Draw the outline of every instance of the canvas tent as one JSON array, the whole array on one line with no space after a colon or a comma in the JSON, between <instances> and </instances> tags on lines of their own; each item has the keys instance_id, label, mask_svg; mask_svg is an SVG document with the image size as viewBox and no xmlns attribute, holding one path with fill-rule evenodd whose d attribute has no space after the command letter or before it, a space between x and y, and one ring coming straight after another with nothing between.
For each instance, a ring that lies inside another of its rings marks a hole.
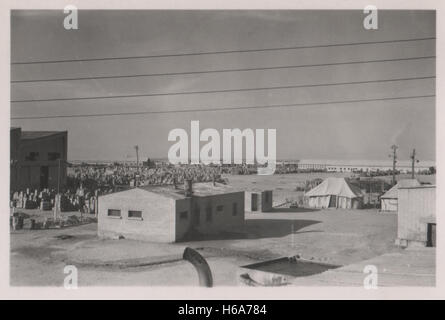
<instances>
[{"instance_id":1,"label":"canvas tent","mask_svg":"<svg viewBox=\"0 0 445 320\"><path fill-rule=\"evenodd\" d=\"M346 209L359 208L362 206L364 196L361 190L357 187L351 184L343 178L327 178L322 183L305 193L305 197L308 201L309 208L342 208Z\"/></svg>"},{"instance_id":2,"label":"canvas tent","mask_svg":"<svg viewBox=\"0 0 445 320\"><path fill-rule=\"evenodd\" d=\"M404 180L399 180L396 185L393 186L393 187L380 197L381 205L381 211L387 211L394 212L398 210L398 189L400 188L411 187L416 187L421 185L417 179L402 179Z\"/></svg>"}]
</instances>

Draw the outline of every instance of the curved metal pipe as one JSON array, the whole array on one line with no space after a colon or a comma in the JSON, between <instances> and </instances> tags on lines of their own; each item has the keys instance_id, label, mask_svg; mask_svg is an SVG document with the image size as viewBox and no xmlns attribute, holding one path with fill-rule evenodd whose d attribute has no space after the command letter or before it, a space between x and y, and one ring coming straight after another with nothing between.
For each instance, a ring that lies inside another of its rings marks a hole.
<instances>
[{"instance_id":1,"label":"curved metal pipe","mask_svg":"<svg viewBox=\"0 0 445 320\"><path fill-rule=\"evenodd\" d=\"M206 260L195 250L191 248L186 247L183 254L183 259L189 262L194 266L198 273L199 279L199 285L205 287L213 287L213 279L211 271L209 266Z\"/></svg>"}]
</instances>

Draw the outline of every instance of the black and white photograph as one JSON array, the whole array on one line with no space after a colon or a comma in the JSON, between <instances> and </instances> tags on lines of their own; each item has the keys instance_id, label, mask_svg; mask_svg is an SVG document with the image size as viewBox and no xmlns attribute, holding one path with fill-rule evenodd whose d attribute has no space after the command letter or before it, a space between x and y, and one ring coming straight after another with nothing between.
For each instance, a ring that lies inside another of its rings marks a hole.
<instances>
[{"instance_id":1,"label":"black and white photograph","mask_svg":"<svg viewBox=\"0 0 445 320\"><path fill-rule=\"evenodd\" d=\"M59 9L11 9L10 16L9 261L9 284L11 288L177 287L300 288L304 287L357 288L370 291L380 288L436 288L436 10L380 9L373 5L351 10L255 10L142 10L83 9L69 4Z\"/></svg>"}]
</instances>

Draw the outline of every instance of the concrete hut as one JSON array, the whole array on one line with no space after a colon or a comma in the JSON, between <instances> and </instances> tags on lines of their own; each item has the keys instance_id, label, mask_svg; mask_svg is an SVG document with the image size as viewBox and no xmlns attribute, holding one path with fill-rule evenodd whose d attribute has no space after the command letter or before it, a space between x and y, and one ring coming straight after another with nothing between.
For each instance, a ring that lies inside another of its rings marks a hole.
<instances>
[{"instance_id":1,"label":"concrete hut","mask_svg":"<svg viewBox=\"0 0 445 320\"><path fill-rule=\"evenodd\" d=\"M436 187L433 185L422 185L411 187L402 187L398 189L398 212L397 216L398 222L397 237L396 244L404 247L413 246L419 246L436 247Z\"/></svg>"},{"instance_id":2,"label":"concrete hut","mask_svg":"<svg viewBox=\"0 0 445 320\"><path fill-rule=\"evenodd\" d=\"M245 191L245 205L246 211L255 212L268 212L272 211L273 205L273 190L263 190L261 191Z\"/></svg>"},{"instance_id":3,"label":"concrete hut","mask_svg":"<svg viewBox=\"0 0 445 320\"><path fill-rule=\"evenodd\" d=\"M144 186L105 195L99 197L98 234L101 238L123 238L159 242L174 242L182 240L190 232L204 234L218 233L222 231L230 232L233 227L238 227L244 225L244 192L234 190L222 184L205 183L187 184L183 189L177 189L173 186Z\"/></svg>"}]
</instances>

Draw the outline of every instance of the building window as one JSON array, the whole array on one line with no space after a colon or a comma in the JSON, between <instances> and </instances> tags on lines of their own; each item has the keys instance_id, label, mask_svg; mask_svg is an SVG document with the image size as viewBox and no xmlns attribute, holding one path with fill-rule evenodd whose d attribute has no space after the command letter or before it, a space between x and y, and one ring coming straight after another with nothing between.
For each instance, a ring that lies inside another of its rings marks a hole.
<instances>
[{"instance_id":1,"label":"building window","mask_svg":"<svg viewBox=\"0 0 445 320\"><path fill-rule=\"evenodd\" d=\"M222 205L218 205L216 208L218 212L222 212L224 210L224 206Z\"/></svg>"},{"instance_id":2,"label":"building window","mask_svg":"<svg viewBox=\"0 0 445 320\"><path fill-rule=\"evenodd\" d=\"M59 152L48 152L48 161L55 161L61 158Z\"/></svg>"},{"instance_id":3,"label":"building window","mask_svg":"<svg viewBox=\"0 0 445 320\"><path fill-rule=\"evenodd\" d=\"M265 192L265 202L268 203L269 201L269 192Z\"/></svg>"},{"instance_id":4,"label":"building window","mask_svg":"<svg viewBox=\"0 0 445 320\"><path fill-rule=\"evenodd\" d=\"M130 210L128 212L128 217L131 218L140 218L141 220L142 216L142 211Z\"/></svg>"},{"instance_id":5,"label":"building window","mask_svg":"<svg viewBox=\"0 0 445 320\"><path fill-rule=\"evenodd\" d=\"M108 209L108 216L113 217L121 217L121 210L115 209Z\"/></svg>"},{"instance_id":6,"label":"building window","mask_svg":"<svg viewBox=\"0 0 445 320\"><path fill-rule=\"evenodd\" d=\"M207 207L206 210L206 222L212 222L212 209L211 207Z\"/></svg>"},{"instance_id":7,"label":"building window","mask_svg":"<svg viewBox=\"0 0 445 320\"><path fill-rule=\"evenodd\" d=\"M25 155L25 160L28 161L37 161L39 156L39 152L30 152L26 157Z\"/></svg>"},{"instance_id":8,"label":"building window","mask_svg":"<svg viewBox=\"0 0 445 320\"><path fill-rule=\"evenodd\" d=\"M232 215L235 216L238 214L237 205L237 203L233 203L232 210Z\"/></svg>"},{"instance_id":9,"label":"building window","mask_svg":"<svg viewBox=\"0 0 445 320\"><path fill-rule=\"evenodd\" d=\"M182 211L181 213L180 211L179 217L180 219L187 220L188 218L188 211Z\"/></svg>"}]
</instances>

